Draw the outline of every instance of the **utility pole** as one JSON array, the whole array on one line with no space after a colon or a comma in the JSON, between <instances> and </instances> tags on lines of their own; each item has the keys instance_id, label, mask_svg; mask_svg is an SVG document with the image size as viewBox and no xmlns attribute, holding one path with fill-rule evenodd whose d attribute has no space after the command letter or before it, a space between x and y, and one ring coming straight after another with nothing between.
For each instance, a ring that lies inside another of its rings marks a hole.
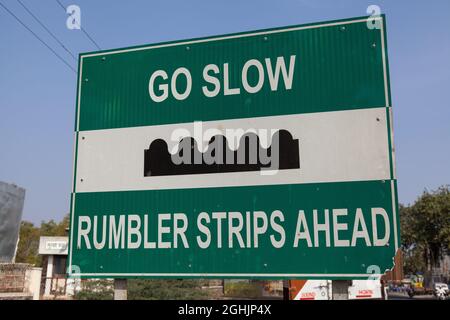
<instances>
[{"instance_id":1,"label":"utility pole","mask_svg":"<svg viewBox=\"0 0 450 320\"><path fill-rule=\"evenodd\" d=\"M332 300L348 300L348 292L350 284L351 281L347 280L332 280Z\"/></svg>"},{"instance_id":2,"label":"utility pole","mask_svg":"<svg viewBox=\"0 0 450 320\"><path fill-rule=\"evenodd\" d=\"M114 279L114 300L127 300L127 279Z\"/></svg>"}]
</instances>

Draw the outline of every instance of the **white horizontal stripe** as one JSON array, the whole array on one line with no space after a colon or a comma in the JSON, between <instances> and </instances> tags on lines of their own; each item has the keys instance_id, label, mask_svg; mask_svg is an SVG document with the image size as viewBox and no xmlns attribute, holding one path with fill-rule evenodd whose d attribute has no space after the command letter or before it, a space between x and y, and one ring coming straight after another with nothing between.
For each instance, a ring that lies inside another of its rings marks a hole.
<instances>
[{"instance_id":1,"label":"white horizontal stripe","mask_svg":"<svg viewBox=\"0 0 450 320\"><path fill-rule=\"evenodd\" d=\"M240 119L203 122L203 132L208 129L271 129L286 129L299 141L300 159L300 169L279 170L276 175L262 175L260 171L210 174L144 177L144 152L153 140L160 138L170 142L173 130L184 127L194 134L193 123L102 130L84 131L79 133L76 192L120 191L170 189L287 184L352 181L389 180L389 154L385 108L374 108L333 112ZM169 144L169 150L177 145L175 140Z\"/></svg>"},{"instance_id":2,"label":"white horizontal stripe","mask_svg":"<svg viewBox=\"0 0 450 320\"><path fill-rule=\"evenodd\" d=\"M276 273L266 273L268 274L260 273L73 273L68 275L71 277L75 277L86 276L92 277L99 276L115 277L126 276L138 276L142 277L149 276L165 276L163 277L170 276L174 277L176 276L187 277L191 276L200 277L234 277L251 277L255 276L260 277L292 277L290 278L299 277L344 277L348 278L355 277L374 277L381 276L381 274L325 274L327 273L319 274L298 274Z\"/></svg>"}]
</instances>

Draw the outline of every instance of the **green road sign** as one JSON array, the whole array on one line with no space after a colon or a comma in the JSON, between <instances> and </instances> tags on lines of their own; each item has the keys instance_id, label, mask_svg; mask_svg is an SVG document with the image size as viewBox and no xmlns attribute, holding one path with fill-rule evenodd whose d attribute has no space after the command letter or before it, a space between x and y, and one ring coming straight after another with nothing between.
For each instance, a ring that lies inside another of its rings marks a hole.
<instances>
[{"instance_id":1,"label":"green road sign","mask_svg":"<svg viewBox=\"0 0 450 320\"><path fill-rule=\"evenodd\" d=\"M308 278L353 279L382 274L393 267L393 260L400 241L396 183L391 123L392 119L384 16L374 18L379 24L368 23L367 17L157 44L90 53L80 54L75 135L74 183L72 196L69 259L69 275L82 277L267 278Z\"/></svg>"}]
</instances>

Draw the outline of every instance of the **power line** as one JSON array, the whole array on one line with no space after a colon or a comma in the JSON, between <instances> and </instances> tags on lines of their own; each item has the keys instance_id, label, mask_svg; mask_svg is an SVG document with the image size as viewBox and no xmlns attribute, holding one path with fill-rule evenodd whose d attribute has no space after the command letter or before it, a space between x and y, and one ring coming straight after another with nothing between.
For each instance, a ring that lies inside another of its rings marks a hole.
<instances>
[{"instance_id":1,"label":"power line","mask_svg":"<svg viewBox=\"0 0 450 320\"><path fill-rule=\"evenodd\" d=\"M78 26L81 30L87 37L97 48L98 50L102 50L95 40L89 35L89 34L81 25L77 24ZM66 13L67 13L66 8L59 0L55 0L64 11Z\"/></svg>"},{"instance_id":2,"label":"power line","mask_svg":"<svg viewBox=\"0 0 450 320\"><path fill-rule=\"evenodd\" d=\"M77 61L77 59L75 55L54 35L40 20L40 19L35 16L26 6L21 0L17 0L17 1L41 26L55 39L66 52L70 54L75 61Z\"/></svg>"},{"instance_id":3,"label":"power line","mask_svg":"<svg viewBox=\"0 0 450 320\"><path fill-rule=\"evenodd\" d=\"M75 69L63 58L53 49L43 40L24 23L11 11L1 2L0 1L0 6L4 9L12 16L25 28L37 39L44 45L59 59L75 73L77 73Z\"/></svg>"}]
</instances>

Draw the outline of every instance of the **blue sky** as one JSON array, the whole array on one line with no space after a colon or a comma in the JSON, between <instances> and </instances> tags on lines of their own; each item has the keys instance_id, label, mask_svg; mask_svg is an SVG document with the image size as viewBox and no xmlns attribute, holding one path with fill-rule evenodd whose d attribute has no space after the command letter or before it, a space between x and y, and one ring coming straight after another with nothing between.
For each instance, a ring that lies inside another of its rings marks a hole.
<instances>
[{"instance_id":1,"label":"blue sky","mask_svg":"<svg viewBox=\"0 0 450 320\"><path fill-rule=\"evenodd\" d=\"M153 1L59 0L65 5L76 4L81 7L81 24L103 49L236 32L337 19L366 15L366 8L371 4L379 5L387 16L388 38L392 95L394 111L394 127L399 197L400 203L412 203L425 188L434 189L450 181L450 0L419 1L311 0L246 0L208 1L204 0L174 1ZM0 180L17 184L27 189L23 218L38 223L42 220L60 219L68 212L72 178L73 132L75 109L76 75L6 12L0 7ZM97 50L81 31L66 29L66 16L55 0L21 0L74 54ZM48 43L76 69L76 63L28 14L16 0L0 0Z\"/></svg>"}]
</instances>

